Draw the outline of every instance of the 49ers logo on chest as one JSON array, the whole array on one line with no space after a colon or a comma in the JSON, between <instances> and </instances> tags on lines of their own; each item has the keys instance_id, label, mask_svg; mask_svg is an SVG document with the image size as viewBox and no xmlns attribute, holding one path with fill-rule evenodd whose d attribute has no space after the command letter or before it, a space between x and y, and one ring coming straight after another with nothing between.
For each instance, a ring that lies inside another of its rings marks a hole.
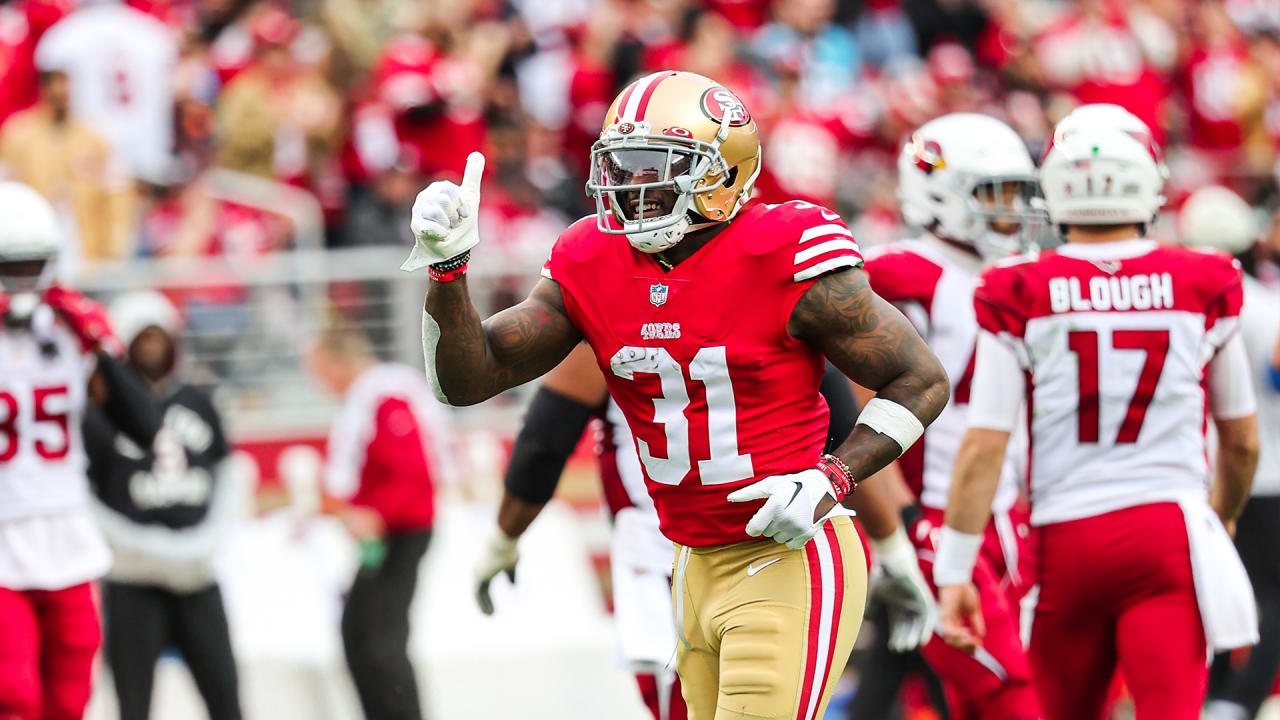
<instances>
[{"instance_id":1,"label":"49ers logo on chest","mask_svg":"<svg viewBox=\"0 0 1280 720\"><path fill-rule=\"evenodd\" d=\"M703 94L700 101L701 108L705 115L717 123L721 123L727 115L730 127L742 127L751 122L751 115L743 103L730 91L724 88L713 87L706 90Z\"/></svg>"}]
</instances>

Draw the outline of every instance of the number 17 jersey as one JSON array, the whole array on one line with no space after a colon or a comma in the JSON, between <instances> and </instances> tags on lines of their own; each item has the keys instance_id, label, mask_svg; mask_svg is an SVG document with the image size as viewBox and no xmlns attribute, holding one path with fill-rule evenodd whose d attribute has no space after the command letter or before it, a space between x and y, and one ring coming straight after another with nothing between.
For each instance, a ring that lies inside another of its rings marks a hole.
<instances>
[{"instance_id":1,"label":"number 17 jersey","mask_svg":"<svg viewBox=\"0 0 1280 720\"><path fill-rule=\"evenodd\" d=\"M653 257L634 249L623 236L599 232L594 215L579 221L561 234L542 272L560 285L567 315L592 348L610 391L630 427L663 533L674 542L693 547L721 545L749 540L744 527L762 502L729 503L728 494L767 476L798 472L815 466L824 446L829 412L819 390L825 360L812 346L789 335L786 327L795 304L822 274L863 264L849 230L834 213L806 202L750 206L702 248L668 272Z\"/></svg>"},{"instance_id":2,"label":"number 17 jersey","mask_svg":"<svg viewBox=\"0 0 1280 720\"><path fill-rule=\"evenodd\" d=\"M1207 422L1206 367L1238 329L1242 298L1240 265L1222 253L1161 246L1150 240L1138 239L1090 245L1068 244L1033 259L1012 260L985 271L974 297L978 324L1010 347L1024 371L1031 439L1030 491L1033 525L1067 521L1150 503L1171 501L1206 490L1210 479L1205 436Z\"/></svg>"}]
</instances>

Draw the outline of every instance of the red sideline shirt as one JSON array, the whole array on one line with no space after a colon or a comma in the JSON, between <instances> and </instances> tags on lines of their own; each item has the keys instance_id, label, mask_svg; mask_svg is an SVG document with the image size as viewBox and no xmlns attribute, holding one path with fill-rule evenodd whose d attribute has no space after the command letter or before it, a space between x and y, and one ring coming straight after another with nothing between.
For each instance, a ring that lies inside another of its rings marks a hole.
<instances>
[{"instance_id":1,"label":"red sideline shirt","mask_svg":"<svg viewBox=\"0 0 1280 720\"><path fill-rule=\"evenodd\" d=\"M406 532L430 529L434 518L434 487L447 472L447 456L442 444L448 434L448 417L445 410L432 396L423 373L395 362L374 365L361 374L347 391L343 407L331 426L324 486L330 494L376 511L383 519L389 532Z\"/></svg>"}]
</instances>

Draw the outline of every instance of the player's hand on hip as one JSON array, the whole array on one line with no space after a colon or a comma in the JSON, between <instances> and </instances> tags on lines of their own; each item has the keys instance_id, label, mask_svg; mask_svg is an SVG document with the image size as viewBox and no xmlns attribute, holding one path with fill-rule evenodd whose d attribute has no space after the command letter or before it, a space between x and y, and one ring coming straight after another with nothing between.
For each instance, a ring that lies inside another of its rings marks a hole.
<instances>
[{"instance_id":1,"label":"player's hand on hip","mask_svg":"<svg viewBox=\"0 0 1280 720\"><path fill-rule=\"evenodd\" d=\"M727 499L732 502L746 502L764 499L764 503L748 522L745 529L748 535L755 537L767 536L792 549L799 549L819 532L823 524L833 516L850 513L837 503L825 514L815 517L823 498L835 499L830 481L822 471L815 468L792 474L771 476L729 494Z\"/></svg>"},{"instance_id":2,"label":"player's hand on hip","mask_svg":"<svg viewBox=\"0 0 1280 720\"><path fill-rule=\"evenodd\" d=\"M929 641L938 625L938 609L931 589L921 572L916 554L903 530L899 528L894 534L882 540L872 540L878 572L871 586L871 594L887 607L890 623L889 648L894 652L908 652L924 645Z\"/></svg>"},{"instance_id":3,"label":"player's hand on hip","mask_svg":"<svg viewBox=\"0 0 1280 720\"><path fill-rule=\"evenodd\" d=\"M977 588L971 583L966 584L939 587L939 603L940 631L946 641L953 646L971 652L980 646L985 633L985 624L983 618Z\"/></svg>"},{"instance_id":4,"label":"player's hand on hip","mask_svg":"<svg viewBox=\"0 0 1280 720\"><path fill-rule=\"evenodd\" d=\"M410 256L401 266L401 270L412 271L425 266L443 262L471 250L479 241L477 225L481 178L484 170L485 158L481 152L472 152L468 157L461 185L446 181L435 181L417 195L411 212L410 227L416 242Z\"/></svg>"},{"instance_id":5,"label":"player's hand on hip","mask_svg":"<svg viewBox=\"0 0 1280 720\"><path fill-rule=\"evenodd\" d=\"M490 592L491 581L500 573L505 573L510 581L515 582L515 570L518 559L517 538L508 537L500 528L495 527L491 536L483 547L480 557L475 568L476 592L477 603L484 615L490 615L495 611Z\"/></svg>"}]
</instances>

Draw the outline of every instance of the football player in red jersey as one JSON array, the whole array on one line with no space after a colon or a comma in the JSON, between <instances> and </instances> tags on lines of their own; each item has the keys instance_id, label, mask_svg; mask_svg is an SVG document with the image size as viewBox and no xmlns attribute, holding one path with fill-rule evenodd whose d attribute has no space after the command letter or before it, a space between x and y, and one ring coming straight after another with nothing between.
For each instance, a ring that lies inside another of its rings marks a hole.
<instances>
[{"instance_id":1,"label":"football player in red jersey","mask_svg":"<svg viewBox=\"0 0 1280 720\"><path fill-rule=\"evenodd\" d=\"M601 136L593 147L589 187L599 211L562 232L529 299L481 323L468 297L464 267L478 239L475 213L483 156L473 155L461 187L437 182L419 194L411 222L418 243L404 269L432 265L422 324L427 371L442 400L457 405L476 403L549 371L581 340L588 342L633 435L663 533L678 546L673 588L677 635L677 667L691 718L819 718L858 631L865 597L866 567L859 541L840 503L857 480L868 477L910 447L945 405L949 390L944 370L905 318L869 288L851 232L834 212L806 203L746 206L760 163L759 139L749 111L730 90L692 73L663 71L632 82L609 109ZM828 412L818 390L825 357L855 381L878 392L836 454L822 455Z\"/></svg>"},{"instance_id":2,"label":"football player in red jersey","mask_svg":"<svg viewBox=\"0 0 1280 720\"><path fill-rule=\"evenodd\" d=\"M866 269L874 291L900 308L939 357L955 388L946 408L915 445L896 463L919 502L923 513L910 532L926 575L931 575L935 541L943 521L952 472L963 431L968 406L978 325L973 313L973 292L981 266L1025 249L1047 220L1034 203L1038 190L1034 163L1023 141L1011 128L993 117L972 113L953 113L928 122L914 132L899 155L899 191L904 219L923 230L919 238L878 247L867 256ZM921 649L925 659L945 684L955 718L1036 720L1040 715L1019 633L1018 608L1031 551L1024 513L1014 509L1026 453L1009 451L973 580L981 593L986 636L974 655L952 647L936 635ZM1025 444L1025 433L1018 433L1016 444Z\"/></svg>"},{"instance_id":3,"label":"football player in red jersey","mask_svg":"<svg viewBox=\"0 0 1280 720\"><path fill-rule=\"evenodd\" d=\"M1039 174L1051 221L1065 231L1068 243L1054 251L1003 262L984 273L974 294L980 330L966 434L960 449L934 566L947 641L965 648L980 645L984 632L980 598L971 581L1008 439L1026 401L1031 445L1029 484L1033 525L1039 527L1039 566L1029 650L1033 678L1046 718L1053 720L1098 720L1117 666L1133 695L1138 719L1198 720L1206 686L1206 648L1227 649L1257 641L1257 621L1252 592L1226 530L1245 502L1257 458L1256 414L1247 356L1240 338L1241 268L1226 254L1160 246L1142 236L1164 199L1162 173L1148 145L1116 125L1086 123L1056 137ZM1213 492L1205 431L1211 413L1220 439Z\"/></svg>"},{"instance_id":4,"label":"football player in red jersey","mask_svg":"<svg viewBox=\"0 0 1280 720\"><path fill-rule=\"evenodd\" d=\"M683 720L688 713L669 662L678 641L671 612L672 544L660 533L660 521L648 492L635 444L618 405L609 398L605 381L588 346L580 344L567 358L545 376L528 409L504 477L505 489L493 530L476 567L477 599L483 612L493 612L489 583L501 571L513 579L518 558L517 541L552 497L566 463L593 416L602 421L596 444L604 497L612 519L611 565L617 650L624 667L636 673L643 699L656 720ZM896 506L882 496L884 482L863 483L857 496L859 512L877 532L891 531L890 536L870 537L883 572L875 587L893 604L895 637L912 648L933 637L929 621L931 592L905 534L894 522ZM857 420L857 407L849 381L839 370L829 366L819 389L831 412L825 447L833 451L851 432Z\"/></svg>"},{"instance_id":5,"label":"football player in red jersey","mask_svg":"<svg viewBox=\"0 0 1280 720\"><path fill-rule=\"evenodd\" d=\"M0 182L0 403L0 718L23 720L79 720L89 699L92 663L101 636L91 583L107 571L112 557L90 513L90 494L81 424L87 402L94 401L140 447L150 447L162 423L159 408L138 378L112 355L124 350L111 332L104 309L76 293L51 284L60 240L55 212L41 196L24 184Z\"/></svg>"}]
</instances>

